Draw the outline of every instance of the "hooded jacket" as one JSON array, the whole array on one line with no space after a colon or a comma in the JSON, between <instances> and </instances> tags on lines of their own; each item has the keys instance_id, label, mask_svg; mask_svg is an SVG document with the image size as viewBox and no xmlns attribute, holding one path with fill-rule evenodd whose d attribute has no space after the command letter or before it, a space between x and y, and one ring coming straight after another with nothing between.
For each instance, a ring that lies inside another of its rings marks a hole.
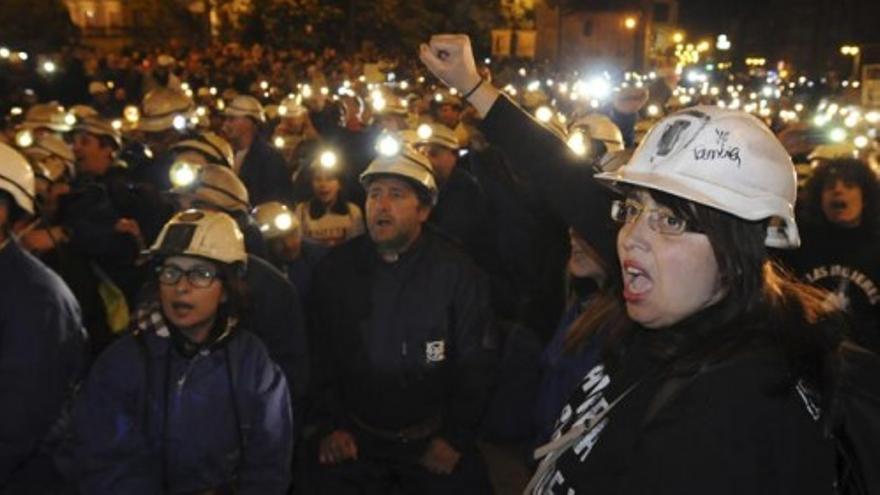
<instances>
[{"instance_id":1,"label":"hooded jacket","mask_svg":"<svg viewBox=\"0 0 880 495\"><path fill-rule=\"evenodd\" d=\"M257 337L238 327L234 318L222 319L222 332L212 345L196 350L188 358L176 344L156 302L139 309L132 333L118 340L99 357L93 367L75 411L79 489L85 494L121 493L132 494L184 493L235 486L240 494L284 494L288 488L293 441L290 398L283 372L269 358L266 348Z\"/></svg>"}]
</instances>

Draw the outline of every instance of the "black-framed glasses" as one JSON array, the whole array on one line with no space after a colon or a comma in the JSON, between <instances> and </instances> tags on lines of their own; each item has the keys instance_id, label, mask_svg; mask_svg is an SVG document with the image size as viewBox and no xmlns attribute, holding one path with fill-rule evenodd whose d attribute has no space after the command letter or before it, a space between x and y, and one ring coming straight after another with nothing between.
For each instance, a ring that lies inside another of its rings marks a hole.
<instances>
[{"instance_id":1,"label":"black-framed glasses","mask_svg":"<svg viewBox=\"0 0 880 495\"><path fill-rule=\"evenodd\" d=\"M213 268L202 266L197 266L188 270L172 264L166 264L157 268L158 280L160 284L167 285L174 285L178 284L182 277L185 275L189 284L194 287L199 288L207 288L211 286L214 280L218 278L219 274Z\"/></svg>"},{"instance_id":2,"label":"black-framed glasses","mask_svg":"<svg viewBox=\"0 0 880 495\"><path fill-rule=\"evenodd\" d=\"M666 235L677 236L682 235L685 231L697 232L697 230L691 227L686 220L679 217L667 210L662 208L653 208L649 209L639 202L633 199L612 201L611 218L615 221L621 224L631 224L636 222L643 213L646 213L649 227L656 232Z\"/></svg>"}]
</instances>

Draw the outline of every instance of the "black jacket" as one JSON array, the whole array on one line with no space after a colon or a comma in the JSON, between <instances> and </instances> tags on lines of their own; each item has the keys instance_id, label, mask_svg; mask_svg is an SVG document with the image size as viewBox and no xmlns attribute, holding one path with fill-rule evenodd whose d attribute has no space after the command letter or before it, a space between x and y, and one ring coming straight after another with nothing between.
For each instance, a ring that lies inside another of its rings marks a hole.
<instances>
[{"instance_id":1,"label":"black jacket","mask_svg":"<svg viewBox=\"0 0 880 495\"><path fill-rule=\"evenodd\" d=\"M318 266L313 294L315 305L313 389L316 395L315 420L322 432L347 427L353 416L375 427L390 431L398 431L442 414L443 426L440 435L460 448L473 441L492 383L495 358L491 314L485 278L466 257L434 233L425 230L415 244L393 264L380 259L369 236L362 236L331 250Z\"/></svg>"},{"instance_id":2,"label":"black jacket","mask_svg":"<svg viewBox=\"0 0 880 495\"><path fill-rule=\"evenodd\" d=\"M293 191L291 177L282 155L276 150L272 148L266 140L257 135L248 150L238 174L248 191L250 203L255 206L268 201L278 201L288 204L292 201Z\"/></svg>"},{"instance_id":3,"label":"black jacket","mask_svg":"<svg viewBox=\"0 0 880 495\"><path fill-rule=\"evenodd\" d=\"M875 352L880 352L880 275L880 257L877 252L880 247L880 235L863 228L841 228L824 221L818 224L802 223L801 233L802 243L798 249L781 253L784 261L804 281L817 285L832 292L835 303L851 316L854 324L854 340Z\"/></svg>"},{"instance_id":4,"label":"black jacket","mask_svg":"<svg viewBox=\"0 0 880 495\"><path fill-rule=\"evenodd\" d=\"M265 345L273 361L277 363L286 377L293 403L295 420L299 420L304 408L302 402L305 395L309 379L309 356L305 321L297 290L286 278L283 274L268 262L254 255L248 255L246 280L250 293L252 306L250 311L243 320L243 325L253 328L253 332Z\"/></svg>"}]
</instances>

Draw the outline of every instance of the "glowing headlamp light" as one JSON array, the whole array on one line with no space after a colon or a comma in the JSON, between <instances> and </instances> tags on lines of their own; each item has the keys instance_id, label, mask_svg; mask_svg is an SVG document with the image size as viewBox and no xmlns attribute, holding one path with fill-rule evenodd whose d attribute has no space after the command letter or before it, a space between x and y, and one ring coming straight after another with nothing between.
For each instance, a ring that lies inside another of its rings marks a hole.
<instances>
[{"instance_id":1,"label":"glowing headlamp light","mask_svg":"<svg viewBox=\"0 0 880 495\"><path fill-rule=\"evenodd\" d=\"M433 131L430 125L426 124L421 124L417 129L417 135L420 139L425 140L429 139L433 135Z\"/></svg>"},{"instance_id":2,"label":"glowing headlamp light","mask_svg":"<svg viewBox=\"0 0 880 495\"><path fill-rule=\"evenodd\" d=\"M540 121L546 123L550 122L553 116L553 112L550 108L545 106L540 106L535 112L535 117Z\"/></svg>"},{"instance_id":3,"label":"glowing headlamp light","mask_svg":"<svg viewBox=\"0 0 880 495\"><path fill-rule=\"evenodd\" d=\"M576 155L581 156L585 156L587 153L587 143L584 135L579 129L570 135L567 141L569 147Z\"/></svg>"},{"instance_id":4,"label":"glowing headlamp light","mask_svg":"<svg viewBox=\"0 0 880 495\"><path fill-rule=\"evenodd\" d=\"M328 170L333 169L337 165L338 161L338 157L334 152L330 151L325 151L320 154L319 163L321 167Z\"/></svg>"},{"instance_id":5,"label":"glowing headlamp light","mask_svg":"<svg viewBox=\"0 0 880 495\"><path fill-rule=\"evenodd\" d=\"M201 167L187 162L177 162L171 167L170 176L172 184L176 187L188 187L194 184L198 176Z\"/></svg>"},{"instance_id":6,"label":"glowing headlamp light","mask_svg":"<svg viewBox=\"0 0 880 495\"><path fill-rule=\"evenodd\" d=\"M279 214L275 217L273 222L276 228L282 231L286 231L290 229L293 223L293 219L290 213L285 212Z\"/></svg>"},{"instance_id":7,"label":"glowing headlamp light","mask_svg":"<svg viewBox=\"0 0 880 495\"><path fill-rule=\"evenodd\" d=\"M179 131L183 131L187 126L187 118L182 115L175 115L172 121L172 125L175 129Z\"/></svg>"},{"instance_id":8,"label":"glowing headlamp light","mask_svg":"<svg viewBox=\"0 0 880 495\"><path fill-rule=\"evenodd\" d=\"M385 156L391 156L395 155L399 153L401 148L399 141L392 136L386 135L379 139L377 147L379 153Z\"/></svg>"},{"instance_id":9,"label":"glowing headlamp light","mask_svg":"<svg viewBox=\"0 0 880 495\"><path fill-rule=\"evenodd\" d=\"M138 121L140 117L140 111L136 106L130 105L131 106L126 106L123 112L123 116L125 120L131 123L134 123Z\"/></svg>"},{"instance_id":10,"label":"glowing headlamp light","mask_svg":"<svg viewBox=\"0 0 880 495\"><path fill-rule=\"evenodd\" d=\"M17 133L15 137L15 141L16 145L20 148L26 148L31 146L34 142L34 137L30 130L22 130Z\"/></svg>"},{"instance_id":11,"label":"glowing headlamp light","mask_svg":"<svg viewBox=\"0 0 880 495\"><path fill-rule=\"evenodd\" d=\"M846 131L841 128L835 128L830 131L829 136L831 140L838 143L842 142L846 139L847 135Z\"/></svg>"}]
</instances>

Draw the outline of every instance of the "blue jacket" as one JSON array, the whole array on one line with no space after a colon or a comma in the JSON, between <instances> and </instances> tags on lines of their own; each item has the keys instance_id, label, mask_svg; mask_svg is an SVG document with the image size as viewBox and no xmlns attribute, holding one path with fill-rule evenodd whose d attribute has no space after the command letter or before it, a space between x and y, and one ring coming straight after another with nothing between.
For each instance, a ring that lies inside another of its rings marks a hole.
<instances>
[{"instance_id":1,"label":"blue jacket","mask_svg":"<svg viewBox=\"0 0 880 495\"><path fill-rule=\"evenodd\" d=\"M37 464L52 466L44 460L49 453L48 432L57 422L74 384L78 381L84 366L86 335L81 323L79 306L68 288L57 275L12 240L0 249L0 406L0 492L15 486L18 493L31 492L29 483L47 477L31 468Z\"/></svg>"},{"instance_id":2,"label":"blue jacket","mask_svg":"<svg viewBox=\"0 0 880 495\"><path fill-rule=\"evenodd\" d=\"M235 486L240 494L284 494L290 482L290 465L293 443L290 399L284 375L270 358L263 343L252 334L237 328L234 320L229 320L228 338L187 358L173 344L156 305L147 318L138 320L134 332L120 339L104 352L95 363L74 414L77 442L76 452L80 490L85 494L145 494L193 492L215 488Z\"/></svg>"},{"instance_id":3,"label":"blue jacket","mask_svg":"<svg viewBox=\"0 0 880 495\"><path fill-rule=\"evenodd\" d=\"M538 390L535 408L535 415L537 439L536 446L542 445L551 439L556 421L575 388L580 383L587 372L600 362L600 346L589 342L579 353L572 355L564 353L565 338L571 325L582 314L585 301L581 299L574 302L563 316L552 339L548 344L541 357L541 382Z\"/></svg>"}]
</instances>

